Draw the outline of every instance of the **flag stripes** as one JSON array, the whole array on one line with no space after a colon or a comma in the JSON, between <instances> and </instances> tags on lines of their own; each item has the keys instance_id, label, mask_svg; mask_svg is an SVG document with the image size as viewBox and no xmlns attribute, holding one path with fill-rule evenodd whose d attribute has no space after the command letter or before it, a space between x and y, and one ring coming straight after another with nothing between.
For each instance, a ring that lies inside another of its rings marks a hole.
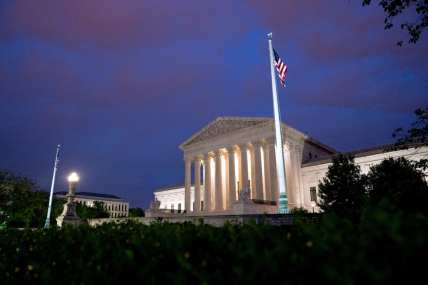
<instances>
[{"instance_id":1,"label":"flag stripes","mask_svg":"<svg viewBox=\"0 0 428 285\"><path fill-rule=\"evenodd\" d=\"M279 56L275 50L273 48L275 60L275 66L278 73L278 77L280 78L281 85L284 86L285 86L285 81L287 70L287 66L284 62Z\"/></svg>"}]
</instances>

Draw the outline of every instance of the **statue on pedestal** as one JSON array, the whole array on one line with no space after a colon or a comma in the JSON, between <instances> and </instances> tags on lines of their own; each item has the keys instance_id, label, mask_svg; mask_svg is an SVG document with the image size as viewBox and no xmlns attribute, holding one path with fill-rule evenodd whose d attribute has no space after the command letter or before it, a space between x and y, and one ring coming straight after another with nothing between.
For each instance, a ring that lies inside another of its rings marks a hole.
<instances>
[{"instance_id":1,"label":"statue on pedestal","mask_svg":"<svg viewBox=\"0 0 428 285\"><path fill-rule=\"evenodd\" d=\"M250 201L250 189L248 188L244 188L246 189L242 189L239 193L238 201Z\"/></svg>"},{"instance_id":2,"label":"statue on pedestal","mask_svg":"<svg viewBox=\"0 0 428 285\"><path fill-rule=\"evenodd\" d=\"M153 211L159 210L160 208L160 202L155 196L155 198L150 204L150 205L149 209Z\"/></svg>"},{"instance_id":3,"label":"statue on pedestal","mask_svg":"<svg viewBox=\"0 0 428 285\"><path fill-rule=\"evenodd\" d=\"M159 215L160 211L160 204L161 204L159 200L158 201L156 197L155 198L150 204L149 209L148 208L145 212L145 216L148 217L154 217Z\"/></svg>"}]
</instances>

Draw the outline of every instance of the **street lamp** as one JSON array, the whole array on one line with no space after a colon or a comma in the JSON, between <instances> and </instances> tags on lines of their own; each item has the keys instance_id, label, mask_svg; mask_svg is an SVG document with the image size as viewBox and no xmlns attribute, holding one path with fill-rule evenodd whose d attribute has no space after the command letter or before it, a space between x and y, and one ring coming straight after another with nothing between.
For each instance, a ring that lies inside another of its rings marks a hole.
<instances>
[{"instance_id":1,"label":"street lamp","mask_svg":"<svg viewBox=\"0 0 428 285\"><path fill-rule=\"evenodd\" d=\"M72 172L68 177L69 178L67 178L70 183L78 182L80 178L79 177L77 173L76 172Z\"/></svg>"},{"instance_id":2,"label":"street lamp","mask_svg":"<svg viewBox=\"0 0 428 285\"><path fill-rule=\"evenodd\" d=\"M68 196L70 196L74 197L76 190L77 183L78 183L80 178L76 172L72 172L68 177L67 179L69 183L69 189Z\"/></svg>"},{"instance_id":3,"label":"street lamp","mask_svg":"<svg viewBox=\"0 0 428 285\"><path fill-rule=\"evenodd\" d=\"M76 210L76 202L74 201L76 190L77 184L80 180L78 175L76 172L72 172L67 178L69 184L69 188L67 196L67 201L65 205L62 213L57 219L57 223L60 227L64 224L68 224L77 225L81 223L83 223L82 222L78 216Z\"/></svg>"}]
</instances>

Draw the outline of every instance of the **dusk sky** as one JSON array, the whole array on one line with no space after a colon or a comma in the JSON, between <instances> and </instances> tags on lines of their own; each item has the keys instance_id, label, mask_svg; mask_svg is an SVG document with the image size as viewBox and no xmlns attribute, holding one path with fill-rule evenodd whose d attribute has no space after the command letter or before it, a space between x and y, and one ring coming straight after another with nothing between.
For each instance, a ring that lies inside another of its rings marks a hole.
<instances>
[{"instance_id":1,"label":"dusk sky","mask_svg":"<svg viewBox=\"0 0 428 285\"><path fill-rule=\"evenodd\" d=\"M286 88L279 89L282 118L288 124L341 151L349 151L392 142L391 134L395 128L412 123L414 109L428 105L428 79L427 36L423 34L417 45L395 46L398 40L406 41L408 36L397 28L387 31L383 29L384 12L377 6L361 7L361 0L237 1L84 0L62 1L54 0L20 1L0 0L0 168L33 178L44 190L49 190L56 144L63 144L55 191L66 190L66 176L73 170L80 174L81 180L78 191L109 193L126 198L132 206L147 207L156 188L184 183L184 161L178 145L218 116L273 116L267 35L272 30L274 47L289 66Z\"/></svg>"}]
</instances>

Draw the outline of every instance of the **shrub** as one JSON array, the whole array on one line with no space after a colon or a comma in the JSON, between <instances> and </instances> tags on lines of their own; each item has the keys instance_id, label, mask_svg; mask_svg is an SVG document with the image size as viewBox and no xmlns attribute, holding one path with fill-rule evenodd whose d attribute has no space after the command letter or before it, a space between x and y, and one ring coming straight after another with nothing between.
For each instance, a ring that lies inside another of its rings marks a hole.
<instances>
[{"instance_id":1,"label":"shrub","mask_svg":"<svg viewBox=\"0 0 428 285\"><path fill-rule=\"evenodd\" d=\"M138 224L105 224L96 228L86 226L44 230L5 230L0 236L0 269L3 284L15 284L25 282L49 284L77 284L84 283L113 284L127 280L147 284L163 283L186 284L204 284L285 283L292 284L323 283L344 284L375 283L391 283L403 276L418 277L423 271L418 271L422 265L419 261L427 247L428 221L425 217L412 217L376 210L367 214L367 218L359 226L333 214L326 214L318 224L300 224L290 227L275 227L261 224L229 225L217 228L206 225L156 223L149 226Z\"/></svg>"}]
</instances>

